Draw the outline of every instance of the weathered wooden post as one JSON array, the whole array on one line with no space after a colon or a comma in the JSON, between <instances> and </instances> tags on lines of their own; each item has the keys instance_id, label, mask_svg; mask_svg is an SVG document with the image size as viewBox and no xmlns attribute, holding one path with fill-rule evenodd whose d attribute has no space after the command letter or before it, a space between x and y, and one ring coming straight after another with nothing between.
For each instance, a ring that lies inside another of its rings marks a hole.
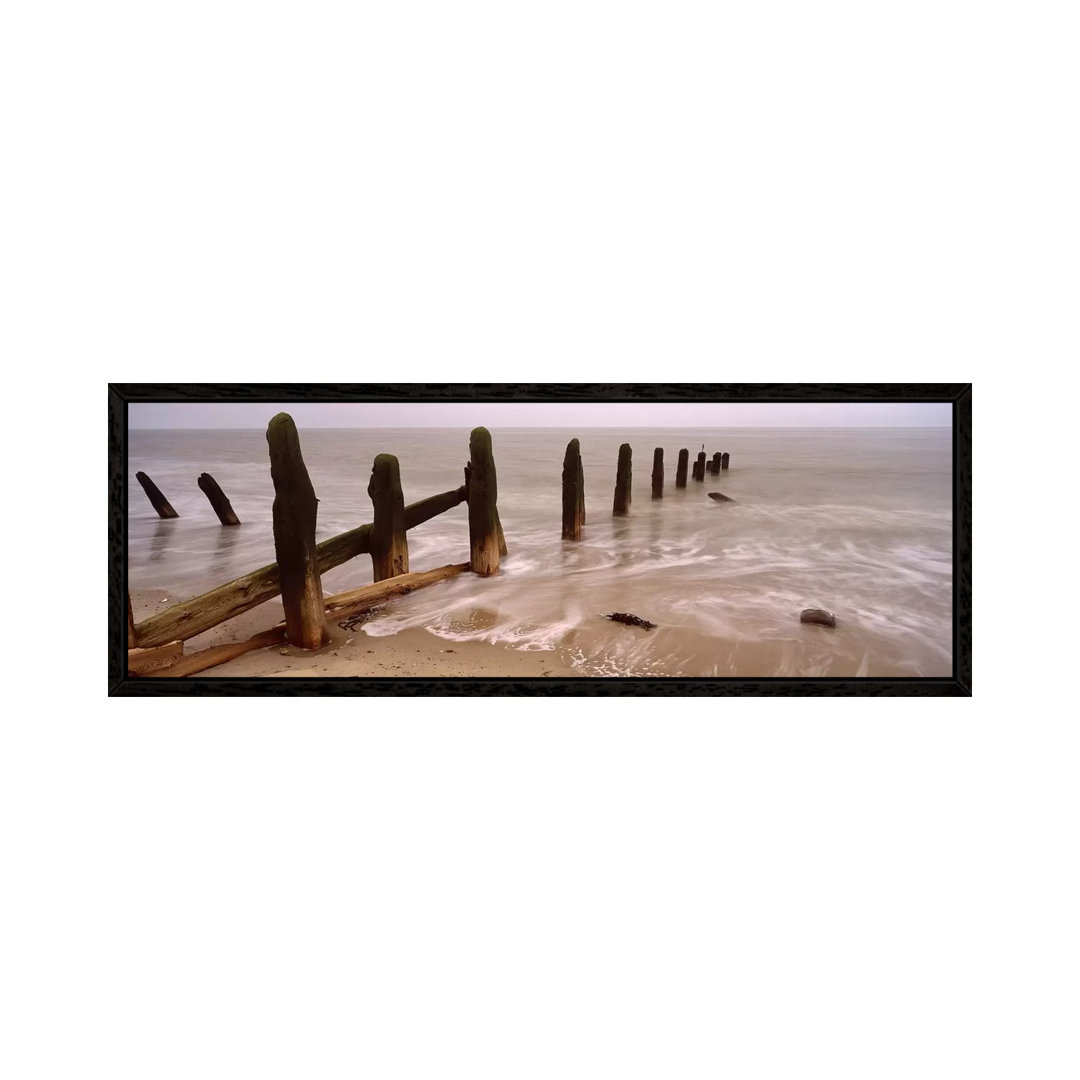
<instances>
[{"instance_id":1,"label":"weathered wooden post","mask_svg":"<svg viewBox=\"0 0 1080 1080\"><path fill-rule=\"evenodd\" d=\"M722 470L728 470L729 466L729 452L723 452L721 459L721 466Z\"/></svg>"},{"instance_id":2,"label":"weathered wooden post","mask_svg":"<svg viewBox=\"0 0 1080 1080\"><path fill-rule=\"evenodd\" d=\"M676 488L685 488L687 485L687 478L689 454L688 449L681 449L679 453L676 477Z\"/></svg>"},{"instance_id":3,"label":"weathered wooden post","mask_svg":"<svg viewBox=\"0 0 1080 1080\"><path fill-rule=\"evenodd\" d=\"M613 511L613 516L626 516L629 512L631 501L632 453L630 444L625 443L620 446L617 469L617 476L614 494Z\"/></svg>"},{"instance_id":4,"label":"weathered wooden post","mask_svg":"<svg viewBox=\"0 0 1080 1080\"><path fill-rule=\"evenodd\" d=\"M694 471L693 479L699 482L704 482L706 455L703 450L698 455Z\"/></svg>"},{"instance_id":5,"label":"weathered wooden post","mask_svg":"<svg viewBox=\"0 0 1080 1080\"><path fill-rule=\"evenodd\" d=\"M303 459L298 434L293 420L288 413L279 413L269 423L267 433L272 477L275 489L273 508L273 526L276 556L279 571L288 643L300 648L318 649L329 642L315 539L318 502Z\"/></svg>"},{"instance_id":6,"label":"weathered wooden post","mask_svg":"<svg viewBox=\"0 0 1080 1080\"><path fill-rule=\"evenodd\" d=\"M718 475L721 467L722 457L721 452L716 452L713 456L710 472L714 475Z\"/></svg>"},{"instance_id":7,"label":"weathered wooden post","mask_svg":"<svg viewBox=\"0 0 1080 1080\"><path fill-rule=\"evenodd\" d=\"M136 634L132 608L130 598L130 593L127 596L127 633L128 649L136 648Z\"/></svg>"},{"instance_id":8,"label":"weathered wooden post","mask_svg":"<svg viewBox=\"0 0 1080 1080\"><path fill-rule=\"evenodd\" d=\"M582 489L583 485L583 473L579 440L575 438L568 443L565 453L562 474L562 540L580 541L582 537L584 498Z\"/></svg>"},{"instance_id":9,"label":"weathered wooden post","mask_svg":"<svg viewBox=\"0 0 1080 1080\"><path fill-rule=\"evenodd\" d=\"M148 475L140 471L136 473L136 478L142 487L153 507L161 519L179 518L178 514Z\"/></svg>"},{"instance_id":10,"label":"weathered wooden post","mask_svg":"<svg viewBox=\"0 0 1080 1080\"><path fill-rule=\"evenodd\" d=\"M375 457L367 491L373 503L373 520L370 538L370 551L375 582L409 572L409 560L405 521L404 500L401 486L398 458L389 454L380 454Z\"/></svg>"},{"instance_id":11,"label":"weathered wooden post","mask_svg":"<svg viewBox=\"0 0 1080 1080\"><path fill-rule=\"evenodd\" d=\"M210 474L203 472L198 479L198 485L207 497L223 526L237 526L241 524L232 507L230 502L214 478Z\"/></svg>"},{"instance_id":12,"label":"weathered wooden post","mask_svg":"<svg viewBox=\"0 0 1080 1080\"><path fill-rule=\"evenodd\" d=\"M663 448L655 448L654 453L653 466L651 478L652 486L652 499L659 499L663 498L664 471L663 456Z\"/></svg>"},{"instance_id":13,"label":"weathered wooden post","mask_svg":"<svg viewBox=\"0 0 1080 1080\"><path fill-rule=\"evenodd\" d=\"M486 428L476 427L470 435L470 465L468 475L468 497L470 540L470 564L472 571L482 576L491 576L498 573L500 556L499 529L497 514L497 481L490 434Z\"/></svg>"}]
</instances>

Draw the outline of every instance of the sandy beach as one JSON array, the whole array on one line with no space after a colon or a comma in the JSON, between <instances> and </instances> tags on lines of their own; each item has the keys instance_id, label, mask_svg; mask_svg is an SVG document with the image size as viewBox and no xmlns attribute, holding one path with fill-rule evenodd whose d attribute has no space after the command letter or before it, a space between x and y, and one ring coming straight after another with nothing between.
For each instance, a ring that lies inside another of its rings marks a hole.
<instances>
[{"instance_id":1,"label":"sandy beach","mask_svg":"<svg viewBox=\"0 0 1080 1080\"><path fill-rule=\"evenodd\" d=\"M450 642L419 628L406 629L389 636L368 636L360 626L348 632L332 621L328 623L332 642L314 653L288 646L276 646L254 651L203 672L202 677L469 677L554 677L580 674L554 650L530 651L479 641ZM274 599L183 643L185 656L212 646L244 640L281 622L284 618L280 599ZM132 593L132 606L136 623L169 606L190 599L190 595L174 594L166 590L151 590ZM392 600L384 611L392 610Z\"/></svg>"}]
</instances>

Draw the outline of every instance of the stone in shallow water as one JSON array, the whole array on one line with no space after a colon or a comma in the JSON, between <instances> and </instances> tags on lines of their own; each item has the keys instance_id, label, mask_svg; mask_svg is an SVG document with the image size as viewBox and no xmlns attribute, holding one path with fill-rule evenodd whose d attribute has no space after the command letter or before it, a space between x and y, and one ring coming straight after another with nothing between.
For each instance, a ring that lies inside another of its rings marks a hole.
<instances>
[{"instance_id":1,"label":"stone in shallow water","mask_svg":"<svg viewBox=\"0 0 1080 1080\"><path fill-rule=\"evenodd\" d=\"M800 622L818 624L831 627L836 627L836 618L834 614L822 609L809 608L802 611L800 617Z\"/></svg>"}]
</instances>

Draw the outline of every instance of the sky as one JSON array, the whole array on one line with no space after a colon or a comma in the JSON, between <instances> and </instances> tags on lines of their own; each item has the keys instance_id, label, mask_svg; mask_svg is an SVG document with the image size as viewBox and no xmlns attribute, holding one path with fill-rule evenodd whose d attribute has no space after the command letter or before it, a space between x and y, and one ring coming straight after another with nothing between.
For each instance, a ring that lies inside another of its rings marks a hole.
<instances>
[{"instance_id":1,"label":"sky","mask_svg":"<svg viewBox=\"0 0 1080 1080\"><path fill-rule=\"evenodd\" d=\"M572 403L494 403L472 402L410 403L223 403L135 403L129 406L129 427L138 429L263 428L277 411L289 412L299 428L382 428L473 427L481 425L491 428L566 427L709 428L738 427L949 427L952 406L948 403Z\"/></svg>"}]
</instances>

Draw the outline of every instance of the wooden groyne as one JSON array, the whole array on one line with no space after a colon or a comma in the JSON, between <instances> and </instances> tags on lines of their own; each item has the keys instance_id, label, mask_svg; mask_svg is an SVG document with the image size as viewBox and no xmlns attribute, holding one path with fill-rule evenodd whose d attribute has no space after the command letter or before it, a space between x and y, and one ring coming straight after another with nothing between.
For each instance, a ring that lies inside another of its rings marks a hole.
<instances>
[{"instance_id":1,"label":"wooden groyne","mask_svg":"<svg viewBox=\"0 0 1080 1080\"><path fill-rule=\"evenodd\" d=\"M136 623L127 599L127 635L131 673L190 675L257 648L280 642L314 651L331 640L327 620L369 610L381 601L468 570L484 578L497 574L507 550L498 508L498 486L491 434L485 427L471 431L464 485L405 506L398 459L389 453L375 456L367 490L373 506L373 521L316 544L318 501L302 455L299 435L291 416L281 412L270 421L266 433L271 476L275 491L272 515L276 561ZM407 531L465 502L468 508L469 560L417 573L410 570ZM285 616L283 624L247 640L183 656L183 643L280 595ZM579 439L568 442L562 466L562 539L580 542L586 521L583 466ZM361 554L371 554L373 584L328 597L323 595L322 575ZM629 516L632 500L632 447L624 442L619 448L612 516ZM240 524L224 492L209 473L202 473L197 481L223 526ZM695 481L728 467L729 454L716 452L708 463L703 449L693 466ZM135 474L161 517L179 516L145 473ZM658 446L653 453L651 488L653 500L664 498L664 449ZM686 489L689 450L679 450L675 488Z\"/></svg>"}]
</instances>

